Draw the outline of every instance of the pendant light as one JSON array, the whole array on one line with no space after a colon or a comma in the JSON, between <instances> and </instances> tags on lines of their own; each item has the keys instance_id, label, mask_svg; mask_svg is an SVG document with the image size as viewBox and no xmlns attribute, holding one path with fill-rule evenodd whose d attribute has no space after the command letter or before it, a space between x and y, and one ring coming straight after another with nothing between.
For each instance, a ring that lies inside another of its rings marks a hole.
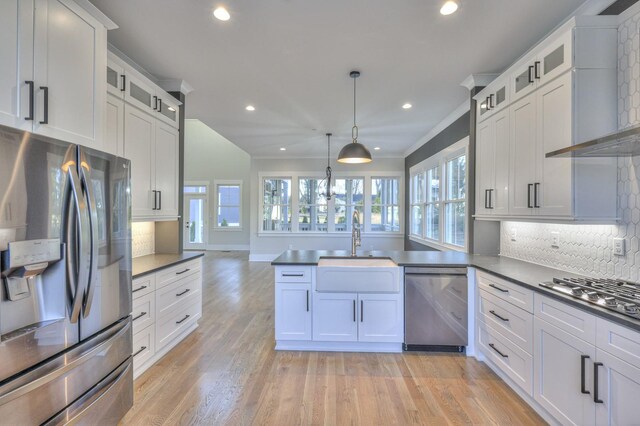
<instances>
[{"instance_id":1,"label":"pendant light","mask_svg":"<svg viewBox=\"0 0 640 426\"><path fill-rule=\"evenodd\" d=\"M358 128L356 124L356 80L360 75L360 71L351 71L350 76L354 82L354 124L352 128L352 142L344 146L341 150L338 157L338 162L343 163L355 164L362 163L368 163L372 161L371 153L369 151L365 146L358 142Z\"/></svg>"},{"instance_id":2,"label":"pendant light","mask_svg":"<svg viewBox=\"0 0 640 426\"><path fill-rule=\"evenodd\" d=\"M323 183L326 185L326 189L323 195L326 199L326 200L330 200L333 195L335 195L334 189L332 186L332 170L330 166L330 138L332 135L332 133L326 133L327 139L327 144L328 152L327 159L326 176L320 184L321 186Z\"/></svg>"}]
</instances>

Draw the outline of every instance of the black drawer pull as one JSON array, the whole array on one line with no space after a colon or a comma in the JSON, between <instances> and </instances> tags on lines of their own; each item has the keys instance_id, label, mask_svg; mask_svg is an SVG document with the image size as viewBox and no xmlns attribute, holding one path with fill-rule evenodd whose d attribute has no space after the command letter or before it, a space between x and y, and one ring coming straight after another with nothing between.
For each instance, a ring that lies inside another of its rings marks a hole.
<instances>
[{"instance_id":1,"label":"black drawer pull","mask_svg":"<svg viewBox=\"0 0 640 426\"><path fill-rule=\"evenodd\" d=\"M176 272L176 275L179 275L187 272L191 270L188 268L186 268L186 269L180 272Z\"/></svg>"},{"instance_id":2,"label":"black drawer pull","mask_svg":"<svg viewBox=\"0 0 640 426\"><path fill-rule=\"evenodd\" d=\"M30 121L34 120L34 81L25 81L25 82L29 87L29 113L27 117L24 119Z\"/></svg>"},{"instance_id":3,"label":"black drawer pull","mask_svg":"<svg viewBox=\"0 0 640 426\"><path fill-rule=\"evenodd\" d=\"M180 324L185 321L191 316L187 314L184 318L178 321L176 321L176 324Z\"/></svg>"},{"instance_id":4,"label":"black drawer pull","mask_svg":"<svg viewBox=\"0 0 640 426\"><path fill-rule=\"evenodd\" d=\"M145 316L146 314L147 316L147 312L141 312L140 314L132 319L132 321L134 321Z\"/></svg>"},{"instance_id":5,"label":"black drawer pull","mask_svg":"<svg viewBox=\"0 0 640 426\"><path fill-rule=\"evenodd\" d=\"M43 120L38 123L42 124L48 124L48 120L49 100L49 88L45 86L40 86L40 89L43 90L44 97L43 102Z\"/></svg>"},{"instance_id":6,"label":"black drawer pull","mask_svg":"<svg viewBox=\"0 0 640 426\"><path fill-rule=\"evenodd\" d=\"M585 380L585 368L586 370L585 364L585 360L590 358L590 356L586 355L581 355L581 393L584 394L590 394L590 391L586 390Z\"/></svg>"},{"instance_id":7,"label":"black drawer pull","mask_svg":"<svg viewBox=\"0 0 640 426\"><path fill-rule=\"evenodd\" d=\"M510 320L507 318L505 318L496 313L496 312L492 310L488 311L496 317L505 322L507 322Z\"/></svg>"},{"instance_id":8,"label":"black drawer pull","mask_svg":"<svg viewBox=\"0 0 640 426\"><path fill-rule=\"evenodd\" d=\"M176 294L176 297L179 297L189 292L190 290L191 289L187 289L182 292Z\"/></svg>"},{"instance_id":9,"label":"black drawer pull","mask_svg":"<svg viewBox=\"0 0 640 426\"><path fill-rule=\"evenodd\" d=\"M594 403L604 403L604 401L600 399L599 398L599 376L598 371L599 373L599 367L604 365L603 363L599 362L594 362L594 398L593 396Z\"/></svg>"},{"instance_id":10,"label":"black drawer pull","mask_svg":"<svg viewBox=\"0 0 640 426\"><path fill-rule=\"evenodd\" d=\"M304 275L303 273L297 274L290 274L282 273L282 276L285 277L304 277Z\"/></svg>"},{"instance_id":11,"label":"black drawer pull","mask_svg":"<svg viewBox=\"0 0 640 426\"><path fill-rule=\"evenodd\" d=\"M120 90L121 92L125 92L126 88L126 77L123 73L120 77L121 77L122 88Z\"/></svg>"},{"instance_id":12,"label":"black drawer pull","mask_svg":"<svg viewBox=\"0 0 640 426\"><path fill-rule=\"evenodd\" d=\"M140 291L148 287L146 286L142 286L140 287L133 290L132 289L132 293L134 293L138 291Z\"/></svg>"},{"instance_id":13,"label":"black drawer pull","mask_svg":"<svg viewBox=\"0 0 640 426\"><path fill-rule=\"evenodd\" d=\"M489 284L489 287L491 287L500 291L504 293L508 293L510 291L501 288L493 284Z\"/></svg>"},{"instance_id":14,"label":"black drawer pull","mask_svg":"<svg viewBox=\"0 0 640 426\"><path fill-rule=\"evenodd\" d=\"M504 358L508 358L508 355L507 355L503 353L495 347L495 345L491 343L489 343L489 346L496 352Z\"/></svg>"},{"instance_id":15,"label":"black drawer pull","mask_svg":"<svg viewBox=\"0 0 640 426\"><path fill-rule=\"evenodd\" d=\"M141 353L142 352L147 349L147 346L142 346L141 348L132 355L132 357L134 357Z\"/></svg>"}]
</instances>

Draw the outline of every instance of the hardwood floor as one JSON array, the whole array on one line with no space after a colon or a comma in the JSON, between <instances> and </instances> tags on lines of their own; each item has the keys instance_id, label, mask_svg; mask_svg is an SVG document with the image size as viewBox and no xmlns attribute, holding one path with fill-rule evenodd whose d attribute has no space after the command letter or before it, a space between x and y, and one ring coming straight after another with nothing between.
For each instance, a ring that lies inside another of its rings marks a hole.
<instances>
[{"instance_id":1,"label":"hardwood floor","mask_svg":"<svg viewBox=\"0 0 640 426\"><path fill-rule=\"evenodd\" d=\"M292 425L323 424L327 425L458 424L488 424L521 425L544 424L543 420L486 366L472 358L456 355L412 353L394 354L323 353L309 352L274 352L274 273L269 263L248 262L247 252L208 252L204 259L203 317L197 330L135 381L135 404L123 421L123 425L164 425L187 424L216 425Z\"/></svg>"}]
</instances>

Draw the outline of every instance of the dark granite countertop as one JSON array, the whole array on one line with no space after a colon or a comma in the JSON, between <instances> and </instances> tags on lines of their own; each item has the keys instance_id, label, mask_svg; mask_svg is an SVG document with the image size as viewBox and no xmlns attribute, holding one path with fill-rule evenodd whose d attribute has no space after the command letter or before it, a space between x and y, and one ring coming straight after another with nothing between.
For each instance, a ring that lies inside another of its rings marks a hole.
<instances>
[{"instance_id":1,"label":"dark granite countertop","mask_svg":"<svg viewBox=\"0 0 640 426\"><path fill-rule=\"evenodd\" d=\"M132 275L134 279L146 274L155 272L172 266L181 263L189 261L196 258L204 256L204 253L200 252L186 252L179 254L154 254L132 258Z\"/></svg>"},{"instance_id":2,"label":"dark granite countertop","mask_svg":"<svg viewBox=\"0 0 640 426\"><path fill-rule=\"evenodd\" d=\"M471 267L488 272L516 284L527 287L535 291L583 310L588 311L611 321L640 331L640 321L581 300L554 291L539 285L542 281L550 281L555 277L575 277L579 275L556 269L510 258L498 256L487 256L471 255L459 252L451 251L366 251L358 253L358 257L388 257L400 266L426 266ZM284 252L271 263L275 266L282 265L317 265L320 257L349 257L351 252L344 250L289 250Z\"/></svg>"}]
</instances>

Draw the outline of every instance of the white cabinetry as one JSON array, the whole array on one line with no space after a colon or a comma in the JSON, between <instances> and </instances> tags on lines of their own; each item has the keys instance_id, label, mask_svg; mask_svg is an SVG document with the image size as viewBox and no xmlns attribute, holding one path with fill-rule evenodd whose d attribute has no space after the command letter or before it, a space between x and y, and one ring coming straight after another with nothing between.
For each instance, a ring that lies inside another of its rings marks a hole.
<instances>
[{"instance_id":1,"label":"white cabinetry","mask_svg":"<svg viewBox=\"0 0 640 426\"><path fill-rule=\"evenodd\" d=\"M276 272L275 307L275 340L311 340L312 336L311 293L311 266L292 269L288 268L278 267Z\"/></svg>"},{"instance_id":2,"label":"white cabinetry","mask_svg":"<svg viewBox=\"0 0 640 426\"><path fill-rule=\"evenodd\" d=\"M343 342L353 342L358 341L358 293L322 293L318 292L314 294L313 327L313 340L318 341Z\"/></svg>"},{"instance_id":3,"label":"white cabinetry","mask_svg":"<svg viewBox=\"0 0 640 426\"><path fill-rule=\"evenodd\" d=\"M197 327L197 320L201 317L202 307L202 282L201 259L195 259L134 279L132 283L133 299L133 344L134 374L136 378L182 340Z\"/></svg>"},{"instance_id":4,"label":"white cabinetry","mask_svg":"<svg viewBox=\"0 0 640 426\"><path fill-rule=\"evenodd\" d=\"M84 9L71 0L6 0L0 6L1 35L0 40L0 53L3 59L0 68L0 123L74 143L98 149L102 148L105 115L106 90L105 79L107 30L103 24Z\"/></svg>"},{"instance_id":5,"label":"white cabinetry","mask_svg":"<svg viewBox=\"0 0 640 426\"><path fill-rule=\"evenodd\" d=\"M477 147L478 159L476 172L477 180L477 194L482 197L477 202L476 215L504 215L508 213L509 181L509 113L508 109L503 109L478 125L477 135Z\"/></svg>"},{"instance_id":6,"label":"white cabinetry","mask_svg":"<svg viewBox=\"0 0 640 426\"><path fill-rule=\"evenodd\" d=\"M123 101L110 93L107 95L106 112L106 128L104 144L103 145L104 151L123 157L124 155L124 121L125 117L124 112L125 109Z\"/></svg>"},{"instance_id":7,"label":"white cabinetry","mask_svg":"<svg viewBox=\"0 0 640 426\"><path fill-rule=\"evenodd\" d=\"M358 341L365 342L403 342L403 299L397 294L368 294L362 293L358 295L359 307Z\"/></svg>"}]
</instances>

